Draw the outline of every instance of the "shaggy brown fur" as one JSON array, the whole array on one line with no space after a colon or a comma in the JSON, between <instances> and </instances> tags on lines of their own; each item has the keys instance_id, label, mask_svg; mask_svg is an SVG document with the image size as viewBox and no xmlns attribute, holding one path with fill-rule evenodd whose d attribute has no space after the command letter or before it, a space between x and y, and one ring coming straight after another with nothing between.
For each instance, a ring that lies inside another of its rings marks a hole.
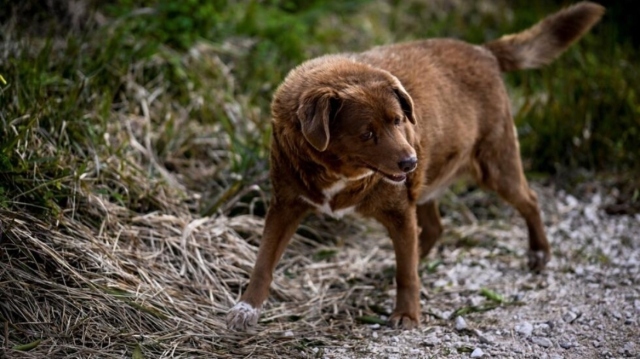
<instances>
[{"instance_id":1,"label":"shaggy brown fur","mask_svg":"<svg viewBox=\"0 0 640 359\"><path fill-rule=\"evenodd\" d=\"M316 210L337 217L352 211L378 220L387 228L394 245L397 267L397 302L389 324L405 328L415 327L420 321L418 262L420 256L426 256L442 231L436 200L439 193L461 174L470 172L482 186L495 191L524 216L529 233L529 266L534 270L542 270L550 257L550 247L545 235L535 194L530 189L523 173L509 101L500 72L541 66L551 61L599 21L605 9L593 3L582 2L550 16L524 32L507 36L480 46L449 39L435 39L382 46L363 53L330 55L308 61L293 70L275 93L272 105L273 139L271 150L271 178L273 185L273 198L266 219L264 234L249 284L240 301L227 316L228 328L243 330L257 322L260 307L267 296L275 266L300 222L309 211Z\"/></svg>"}]
</instances>

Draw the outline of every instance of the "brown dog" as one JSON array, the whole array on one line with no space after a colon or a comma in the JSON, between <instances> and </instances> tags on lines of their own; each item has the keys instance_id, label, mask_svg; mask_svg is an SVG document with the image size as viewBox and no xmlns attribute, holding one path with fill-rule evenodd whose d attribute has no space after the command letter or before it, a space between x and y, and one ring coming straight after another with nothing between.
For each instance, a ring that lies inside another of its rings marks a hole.
<instances>
[{"instance_id":1,"label":"brown dog","mask_svg":"<svg viewBox=\"0 0 640 359\"><path fill-rule=\"evenodd\" d=\"M312 209L337 217L353 211L381 222L388 230L394 245L396 262L397 301L389 324L405 328L416 327L420 320L418 261L420 256L426 256L443 230L435 198L458 176L469 171L482 186L497 192L502 198L514 206L525 219L529 234L529 266L534 270L541 270L550 258L550 248L544 232L536 197L527 184L520 161L517 137L501 72L536 67L549 63L600 20L605 8L593 3L582 2L550 16L524 32L506 36L480 46L449 39L433 39L378 47L364 53L330 55L308 61L291 71L275 94L272 105L273 133L271 152L271 179L273 186L273 198L267 214L263 237L249 284L239 303L226 316L229 329L243 330L256 324L261 306L267 297L274 268L303 217Z\"/></svg>"}]
</instances>

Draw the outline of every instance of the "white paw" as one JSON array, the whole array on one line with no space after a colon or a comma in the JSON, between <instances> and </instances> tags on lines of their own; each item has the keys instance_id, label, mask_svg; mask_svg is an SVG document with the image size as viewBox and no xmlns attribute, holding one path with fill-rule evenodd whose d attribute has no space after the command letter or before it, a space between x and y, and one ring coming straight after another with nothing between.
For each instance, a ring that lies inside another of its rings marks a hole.
<instances>
[{"instance_id":1,"label":"white paw","mask_svg":"<svg viewBox=\"0 0 640 359\"><path fill-rule=\"evenodd\" d=\"M256 325L260 314L260 309L256 308L245 302L241 301L231 308L226 316L227 328L231 330L244 331L251 327Z\"/></svg>"}]
</instances>

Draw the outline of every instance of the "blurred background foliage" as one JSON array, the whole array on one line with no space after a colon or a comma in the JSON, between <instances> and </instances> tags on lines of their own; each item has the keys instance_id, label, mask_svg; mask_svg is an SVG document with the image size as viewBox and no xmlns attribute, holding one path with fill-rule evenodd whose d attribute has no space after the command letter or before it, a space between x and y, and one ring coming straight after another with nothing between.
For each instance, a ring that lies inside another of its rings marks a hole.
<instances>
[{"instance_id":1,"label":"blurred background foliage","mask_svg":"<svg viewBox=\"0 0 640 359\"><path fill-rule=\"evenodd\" d=\"M0 0L0 73L8 82L0 85L0 206L59 214L71 207L79 190L99 194L136 212L162 208L159 198L166 171L184 179L186 186L214 199L194 205L194 210L208 215L225 208L225 202L242 197L251 185L265 183L269 137L269 105L272 93L290 69L306 59L329 52L360 51L379 44L431 37L453 37L478 43L527 28L546 15L569 3L564 1L362 0L341 1L167 0L32 0L18 1ZM608 9L603 22L553 64L543 69L505 75L512 98L525 166L529 172L574 179L576 174L606 174L622 180L630 199L637 201L640 147L640 52L636 20L640 12L635 1L601 1ZM128 133L130 138L118 140L121 133Z\"/></svg>"}]
</instances>

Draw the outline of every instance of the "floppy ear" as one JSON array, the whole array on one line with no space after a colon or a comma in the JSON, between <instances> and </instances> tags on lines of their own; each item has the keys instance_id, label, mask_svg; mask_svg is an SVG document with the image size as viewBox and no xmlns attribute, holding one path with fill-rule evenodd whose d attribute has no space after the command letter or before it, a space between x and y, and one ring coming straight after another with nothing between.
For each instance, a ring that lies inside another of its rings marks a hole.
<instances>
[{"instance_id":1,"label":"floppy ear","mask_svg":"<svg viewBox=\"0 0 640 359\"><path fill-rule=\"evenodd\" d=\"M298 118L301 124L302 133L307 141L316 149L322 152L328 147L330 134L329 123L332 117L337 112L338 104L338 96L334 89L328 88L317 88L305 92L301 97L297 113Z\"/></svg>"},{"instance_id":2,"label":"floppy ear","mask_svg":"<svg viewBox=\"0 0 640 359\"><path fill-rule=\"evenodd\" d=\"M397 97L403 111L409 120L412 124L416 124L414 109L414 104L412 99L403 87L399 86L393 88L394 92Z\"/></svg>"}]
</instances>

